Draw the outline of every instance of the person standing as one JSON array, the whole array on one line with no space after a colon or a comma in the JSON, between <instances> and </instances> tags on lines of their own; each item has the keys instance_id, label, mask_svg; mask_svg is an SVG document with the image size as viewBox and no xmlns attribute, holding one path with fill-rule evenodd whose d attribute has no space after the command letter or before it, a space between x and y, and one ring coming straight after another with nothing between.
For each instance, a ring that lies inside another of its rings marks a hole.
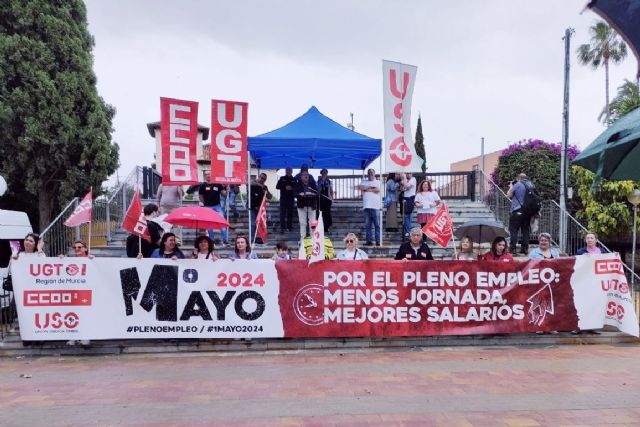
<instances>
[{"instance_id":1,"label":"person standing","mask_svg":"<svg viewBox=\"0 0 640 427\"><path fill-rule=\"evenodd\" d=\"M430 179L426 179L419 184L419 190L416 194L414 200L414 204L417 209L417 221L423 228L437 212L437 206L442 202L437 192L432 189L432 185Z\"/></svg>"},{"instance_id":2,"label":"person standing","mask_svg":"<svg viewBox=\"0 0 640 427\"><path fill-rule=\"evenodd\" d=\"M586 246L582 247L577 250L576 255L582 255L589 254L594 255L601 254L604 252L602 248L598 246L598 235L594 232L587 232L584 237L584 239Z\"/></svg>"},{"instance_id":3,"label":"person standing","mask_svg":"<svg viewBox=\"0 0 640 427\"><path fill-rule=\"evenodd\" d=\"M389 173L387 178L386 185L385 206L386 206L385 229L388 232L398 232L397 204L400 190L400 176L393 173Z\"/></svg>"},{"instance_id":4,"label":"person standing","mask_svg":"<svg viewBox=\"0 0 640 427\"><path fill-rule=\"evenodd\" d=\"M226 187L220 184L205 182L200 185L198 193L199 195L199 199L203 206L211 209L218 213L225 219L226 215L221 203L221 198L222 196L226 197L227 192ZM228 228L224 228L220 230L222 245L228 245ZM214 230L208 230L209 237L213 240L214 238ZM205 177L206 181L210 178Z\"/></svg>"},{"instance_id":5,"label":"person standing","mask_svg":"<svg viewBox=\"0 0 640 427\"><path fill-rule=\"evenodd\" d=\"M239 185L232 185L227 185L227 189L228 195L227 199L229 206L229 210L233 216L233 220L236 221L239 219L239 214L237 210L236 203L236 198L240 191Z\"/></svg>"},{"instance_id":6,"label":"person standing","mask_svg":"<svg viewBox=\"0 0 640 427\"><path fill-rule=\"evenodd\" d=\"M299 181L303 173L305 173L309 174L309 181L313 183L313 184L317 186L317 184L315 181L314 177L310 174L309 173L309 167L306 163L301 165L300 172L293 177L298 181Z\"/></svg>"},{"instance_id":7,"label":"person standing","mask_svg":"<svg viewBox=\"0 0 640 427\"><path fill-rule=\"evenodd\" d=\"M509 250L512 254L516 253L518 238L518 234L521 233L521 247L520 253L527 255L530 235L530 229L531 217L524 212L523 208L527 190L528 187L533 187L533 185L528 179L526 174L520 173L516 180L511 182L507 194L512 203L511 208L511 212L509 220L510 246Z\"/></svg>"},{"instance_id":8,"label":"person standing","mask_svg":"<svg viewBox=\"0 0 640 427\"><path fill-rule=\"evenodd\" d=\"M160 184L157 190L157 203L160 210L160 214L168 214L175 209L181 206L182 202L183 195L183 191L182 186L178 185L170 186L165 186L164 184Z\"/></svg>"},{"instance_id":9,"label":"person standing","mask_svg":"<svg viewBox=\"0 0 640 427\"><path fill-rule=\"evenodd\" d=\"M376 178L374 169L368 169L367 174L367 178L361 181L359 188L362 193L363 199L363 210L365 222L365 227L366 241L365 246L372 246L375 239L375 245L380 245L380 223L379 212L381 208L381 202L379 194L380 190L380 182Z\"/></svg>"},{"instance_id":10,"label":"person standing","mask_svg":"<svg viewBox=\"0 0 640 427\"><path fill-rule=\"evenodd\" d=\"M264 173L260 173L250 187L250 201L251 205L250 212L250 219L252 228L255 234L255 226L258 213L264 197L270 200L272 196L266 185L267 175ZM255 244L262 244L264 243L260 237L255 237Z\"/></svg>"},{"instance_id":11,"label":"person standing","mask_svg":"<svg viewBox=\"0 0 640 427\"><path fill-rule=\"evenodd\" d=\"M157 205L153 203L150 203L143 208L143 212L147 223L147 230L152 241L148 241L144 238L140 239L136 236L131 240L140 241L141 247L138 254L142 254L142 257L146 258L150 258L153 251L159 247L163 233L162 227L152 219L159 215L159 209Z\"/></svg>"},{"instance_id":12,"label":"person standing","mask_svg":"<svg viewBox=\"0 0 640 427\"><path fill-rule=\"evenodd\" d=\"M279 178L276 187L276 189L280 191L280 233L284 233L285 227L288 231L292 231L293 214L295 197L294 196L294 189L295 179L292 174L292 168L288 166L285 170L285 175Z\"/></svg>"},{"instance_id":13,"label":"person standing","mask_svg":"<svg viewBox=\"0 0 640 427\"><path fill-rule=\"evenodd\" d=\"M331 181L328 177L328 170L323 168L320 172L320 176L317 183L319 194L318 208L322 215L324 226L324 232L328 234L329 229L332 224L332 218L331 214L332 202L335 196L333 186Z\"/></svg>"},{"instance_id":14,"label":"person standing","mask_svg":"<svg viewBox=\"0 0 640 427\"><path fill-rule=\"evenodd\" d=\"M297 201L297 208L300 227L300 240L303 241L306 235L308 235L311 228L311 222L315 220L316 216L317 198L318 191L315 182L311 181L311 178L308 172L302 172L299 180L296 180L294 191Z\"/></svg>"},{"instance_id":15,"label":"person standing","mask_svg":"<svg viewBox=\"0 0 640 427\"><path fill-rule=\"evenodd\" d=\"M408 240L412 226L412 215L414 207L414 203L416 192L416 180L409 171L407 172L402 182L402 189L404 193L403 199L404 203L403 233L403 235Z\"/></svg>"}]
</instances>

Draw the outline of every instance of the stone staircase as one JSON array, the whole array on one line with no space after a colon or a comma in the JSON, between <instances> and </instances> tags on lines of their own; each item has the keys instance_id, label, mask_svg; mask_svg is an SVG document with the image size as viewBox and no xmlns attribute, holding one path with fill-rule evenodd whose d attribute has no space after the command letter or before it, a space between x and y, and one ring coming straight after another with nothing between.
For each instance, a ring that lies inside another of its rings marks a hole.
<instances>
[{"instance_id":1,"label":"stone staircase","mask_svg":"<svg viewBox=\"0 0 640 427\"><path fill-rule=\"evenodd\" d=\"M383 219L383 238L382 245L377 247L365 247L365 232L361 201L338 200L334 202L332 212L333 224L328 234L333 243L336 252L344 249L343 237L348 233L352 232L359 236L360 248L366 251L370 258L393 258L403 239L401 231L395 232L385 232ZM269 258L275 253L275 246L278 241L283 240L287 243L293 256L297 253L299 242L299 227L296 213L294 215L293 232L279 233L279 207L277 202L267 204L269 223L269 241L263 245L254 245L253 250L262 258ZM481 202L474 202L467 200L447 200L446 202L454 223L454 228L470 220L479 219L496 220L490 209ZM112 235L112 240L107 246L97 247L92 247L92 252L95 256L114 257L125 257L125 241L128 234L121 230ZM237 221L230 221L229 239L232 243L234 236L241 233L248 234L247 210L239 206L238 209L240 216ZM454 242L452 239L447 248L441 248L432 242L430 246L435 259L452 259ZM197 230L182 228L182 248L184 252L190 251L197 234ZM230 256L233 251L233 244L229 247L222 247L219 243L216 247L216 253L223 258ZM413 214L413 226L418 225ZM219 239L219 232L215 235Z\"/></svg>"}]
</instances>

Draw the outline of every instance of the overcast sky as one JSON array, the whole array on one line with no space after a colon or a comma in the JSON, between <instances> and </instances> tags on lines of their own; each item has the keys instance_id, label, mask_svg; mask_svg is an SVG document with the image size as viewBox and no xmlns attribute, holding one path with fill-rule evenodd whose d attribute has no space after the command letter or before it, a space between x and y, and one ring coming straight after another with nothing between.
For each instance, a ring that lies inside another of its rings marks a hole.
<instances>
[{"instance_id":1,"label":"overcast sky","mask_svg":"<svg viewBox=\"0 0 640 427\"><path fill-rule=\"evenodd\" d=\"M570 122L570 142L584 149L604 128L596 119L605 104L604 71L578 65L574 50L589 39L588 29L598 18L592 11L582 11L587 0L404 1L350 0L245 1L87 0L89 28L95 39L94 58L100 96L116 108L114 140L121 146L120 177L126 176L135 165L148 165L153 161L154 141L146 131L146 123L159 120L159 100L161 96L200 101L199 124L210 126L210 99L225 99L249 102L249 136L273 130L295 119L313 105L339 123L346 124L353 112L356 131L378 139L383 137L381 60L388 59L418 66L412 109L413 133L419 112L422 118L429 172L448 171L450 163L480 154L480 137L486 137L486 152L502 149L512 142L531 137L559 143L562 135L564 32L569 26L575 29L572 47ZM611 69L611 96L626 77L633 81L637 64L632 52L624 63Z\"/></svg>"}]
</instances>

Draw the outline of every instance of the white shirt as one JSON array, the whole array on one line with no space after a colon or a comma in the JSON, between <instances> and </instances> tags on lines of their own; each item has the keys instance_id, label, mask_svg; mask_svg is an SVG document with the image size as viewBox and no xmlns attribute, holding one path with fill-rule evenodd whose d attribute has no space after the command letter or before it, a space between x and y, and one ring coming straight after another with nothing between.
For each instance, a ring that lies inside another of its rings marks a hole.
<instances>
[{"instance_id":1,"label":"white shirt","mask_svg":"<svg viewBox=\"0 0 640 427\"><path fill-rule=\"evenodd\" d=\"M436 214L437 212L436 201L440 200L440 198L436 191L429 192L423 192L417 193L415 197L415 201L417 209L417 213L423 213ZM416 203L421 203L422 207L418 207Z\"/></svg>"},{"instance_id":2,"label":"white shirt","mask_svg":"<svg viewBox=\"0 0 640 427\"><path fill-rule=\"evenodd\" d=\"M348 249L344 249L338 253L337 258L339 260L364 260L368 259L368 255L363 251L360 249L356 249L355 251L351 251Z\"/></svg>"},{"instance_id":3,"label":"white shirt","mask_svg":"<svg viewBox=\"0 0 640 427\"><path fill-rule=\"evenodd\" d=\"M405 198L412 197L416 195L416 187L417 183L416 182L416 178L412 176L408 181L406 181L409 188L405 188L404 191L404 196Z\"/></svg>"},{"instance_id":4,"label":"white shirt","mask_svg":"<svg viewBox=\"0 0 640 427\"><path fill-rule=\"evenodd\" d=\"M379 192L363 191L363 209L376 209L378 210L382 208L381 196ZM371 180L366 179L361 182L361 188L378 188L380 191L380 183L377 179Z\"/></svg>"}]
</instances>

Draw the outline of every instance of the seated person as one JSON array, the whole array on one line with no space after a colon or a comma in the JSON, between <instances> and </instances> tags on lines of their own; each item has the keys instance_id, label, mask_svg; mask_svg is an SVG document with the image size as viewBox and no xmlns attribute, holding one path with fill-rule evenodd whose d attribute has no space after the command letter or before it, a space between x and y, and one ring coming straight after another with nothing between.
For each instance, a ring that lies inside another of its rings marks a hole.
<instances>
[{"instance_id":1,"label":"seated person","mask_svg":"<svg viewBox=\"0 0 640 427\"><path fill-rule=\"evenodd\" d=\"M357 236L353 233L349 233L345 236L344 240L346 248L338 253L337 258L339 260L364 260L368 259L367 253L362 250L358 248L358 240Z\"/></svg>"},{"instance_id":2,"label":"seated person","mask_svg":"<svg viewBox=\"0 0 640 427\"><path fill-rule=\"evenodd\" d=\"M513 260L512 254L508 252L507 247L507 243L505 238L499 236L494 239L492 243L491 248L488 252L483 255L479 256L479 260L496 261L503 261L507 262Z\"/></svg>"},{"instance_id":3,"label":"seated person","mask_svg":"<svg viewBox=\"0 0 640 427\"><path fill-rule=\"evenodd\" d=\"M465 236L460 240L460 244L458 250L454 255L453 260L461 260L474 261L478 259L478 254L474 251L473 246L473 241L470 236Z\"/></svg>"},{"instance_id":4,"label":"seated person","mask_svg":"<svg viewBox=\"0 0 640 427\"><path fill-rule=\"evenodd\" d=\"M433 260L433 258L429 247L425 241L424 243L422 237L423 233L420 227L413 227L410 232L410 237L409 241L402 243L394 259L399 260L411 261L418 260Z\"/></svg>"},{"instance_id":5,"label":"seated person","mask_svg":"<svg viewBox=\"0 0 640 427\"><path fill-rule=\"evenodd\" d=\"M334 250L333 245L329 237L325 235L324 237L325 259L330 260L334 259ZM302 244L304 248L304 254L307 260L310 258L312 250L312 236L306 236L303 240ZM315 232L318 222L317 220L310 221L311 235Z\"/></svg>"},{"instance_id":6,"label":"seated person","mask_svg":"<svg viewBox=\"0 0 640 427\"><path fill-rule=\"evenodd\" d=\"M539 234L538 240L539 242L539 246L530 251L528 255L529 259L552 259L560 257L559 251L555 248L551 247L551 234L544 232Z\"/></svg>"}]
</instances>

